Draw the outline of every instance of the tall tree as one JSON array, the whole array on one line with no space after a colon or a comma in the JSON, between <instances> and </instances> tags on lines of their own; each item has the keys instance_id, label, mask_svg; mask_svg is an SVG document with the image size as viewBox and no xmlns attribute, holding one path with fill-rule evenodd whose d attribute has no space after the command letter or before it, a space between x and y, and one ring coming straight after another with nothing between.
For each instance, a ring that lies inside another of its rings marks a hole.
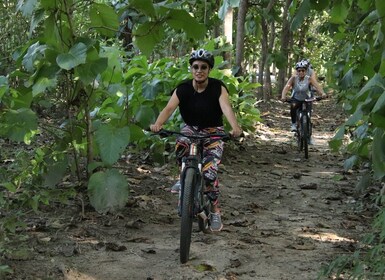
<instances>
[{"instance_id":1,"label":"tall tree","mask_svg":"<svg viewBox=\"0 0 385 280\"><path fill-rule=\"evenodd\" d=\"M290 23L288 15L289 15L289 8L291 5L293 0L285 0L285 3L283 7L282 25L281 38L281 49L280 56L282 59L280 60L279 69L277 80L277 89L280 94L285 84L286 77L291 73L287 73L288 65L289 52L291 48L291 43L290 45L292 34L290 28Z\"/></svg>"},{"instance_id":2,"label":"tall tree","mask_svg":"<svg viewBox=\"0 0 385 280\"><path fill-rule=\"evenodd\" d=\"M259 81L261 84L265 84L263 81L267 79L268 82L266 83L271 85L270 76L270 66L267 61L269 56L269 23L272 19L269 14L274 6L275 0L270 0L267 6L263 10L263 16L261 20L262 34L262 51L259 68ZM260 87L259 92L263 97L264 100L269 100L270 92L264 87ZM270 33L270 37L275 35Z\"/></svg>"},{"instance_id":3,"label":"tall tree","mask_svg":"<svg viewBox=\"0 0 385 280\"><path fill-rule=\"evenodd\" d=\"M248 7L248 0L241 0L239 4L237 23L236 45L235 62L235 64L238 69L236 76L240 76L243 75L244 63L244 51L245 45L244 47L245 27L245 23L246 15Z\"/></svg>"}]
</instances>

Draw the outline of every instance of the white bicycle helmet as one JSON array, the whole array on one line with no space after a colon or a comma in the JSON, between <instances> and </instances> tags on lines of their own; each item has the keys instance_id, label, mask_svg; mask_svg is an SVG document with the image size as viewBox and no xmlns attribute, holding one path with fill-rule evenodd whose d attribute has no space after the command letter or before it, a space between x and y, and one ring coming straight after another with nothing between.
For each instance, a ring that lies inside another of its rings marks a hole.
<instances>
[{"instance_id":1,"label":"white bicycle helmet","mask_svg":"<svg viewBox=\"0 0 385 280\"><path fill-rule=\"evenodd\" d=\"M306 65L307 69L310 65L310 60L308 59L302 59L301 62L302 62Z\"/></svg>"},{"instance_id":2,"label":"white bicycle helmet","mask_svg":"<svg viewBox=\"0 0 385 280\"><path fill-rule=\"evenodd\" d=\"M214 66L214 58L212 54L208 51L203 49L198 49L200 50L196 50L191 53L189 61L189 62L191 66L193 62L197 60L199 60L207 62L209 64L210 68L213 68Z\"/></svg>"},{"instance_id":3,"label":"white bicycle helmet","mask_svg":"<svg viewBox=\"0 0 385 280\"><path fill-rule=\"evenodd\" d=\"M307 63L306 63L302 61L298 62L297 62L295 66L295 68L296 70L300 68L307 69L307 65L308 67Z\"/></svg>"}]
</instances>

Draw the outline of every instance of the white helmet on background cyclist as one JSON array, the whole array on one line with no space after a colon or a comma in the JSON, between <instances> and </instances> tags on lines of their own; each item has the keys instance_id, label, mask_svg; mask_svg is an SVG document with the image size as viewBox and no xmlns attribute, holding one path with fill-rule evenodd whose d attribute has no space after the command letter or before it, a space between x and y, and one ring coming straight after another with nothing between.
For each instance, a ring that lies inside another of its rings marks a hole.
<instances>
[{"instance_id":1,"label":"white helmet on background cyclist","mask_svg":"<svg viewBox=\"0 0 385 280\"><path fill-rule=\"evenodd\" d=\"M208 51L204 49L198 49L200 50L196 50L191 53L189 61L189 62L191 66L194 61L198 60L207 62L211 69L212 68L214 67L214 58L212 54Z\"/></svg>"},{"instance_id":2,"label":"white helmet on background cyclist","mask_svg":"<svg viewBox=\"0 0 385 280\"><path fill-rule=\"evenodd\" d=\"M297 70L301 68L306 69L307 69L308 66L306 62L305 64L303 61L298 62L296 63L295 68Z\"/></svg>"},{"instance_id":3,"label":"white helmet on background cyclist","mask_svg":"<svg viewBox=\"0 0 385 280\"><path fill-rule=\"evenodd\" d=\"M306 65L307 69L310 65L310 60L308 59L302 59L301 62L302 62Z\"/></svg>"}]
</instances>

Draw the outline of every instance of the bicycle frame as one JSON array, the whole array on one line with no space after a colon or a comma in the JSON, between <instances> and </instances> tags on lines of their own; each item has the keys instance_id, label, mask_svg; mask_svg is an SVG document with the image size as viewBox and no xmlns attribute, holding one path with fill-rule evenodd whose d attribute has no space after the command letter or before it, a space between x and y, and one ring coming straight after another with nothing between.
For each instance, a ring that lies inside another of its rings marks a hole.
<instances>
[{"instance_id":1,"label":"bicycle frame","mask_svg":"<svg viewBox=\"0 0 385 280\"><path fill-rule=\"evenodd\" d=\"M308 145L311 138L312 133L311 110L312 112L311 104L315 101L322 100L318 97L312 97L314 98L305 99L297 110L297 128L296 133L299 152L300 151L304 150L305 158L308 159L309 155L308 149Z\"/></svg>"}]
</instances>

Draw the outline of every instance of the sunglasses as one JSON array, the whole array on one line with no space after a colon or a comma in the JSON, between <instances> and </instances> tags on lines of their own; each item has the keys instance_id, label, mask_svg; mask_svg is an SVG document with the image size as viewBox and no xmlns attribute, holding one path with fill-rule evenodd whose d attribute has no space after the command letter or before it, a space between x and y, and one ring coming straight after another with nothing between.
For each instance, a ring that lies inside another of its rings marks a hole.
<instances>
[{"instance_id":1,"label":"sunglasses","mask_svg":"<svg viewBox=\"0 0 385 280\"><path fill-rule=\"evenodd\" d=\"M297 70L297 72L305 72L305 70L304 69L301 69Z\"/></svg>"},{"instance_id":2,"label":"sunglasses","mask_svg":"<svg viewBox=\"0 0 385 280\"><path fill-rule=\"evenodd\" d=\"M208 69L208 66L204 64L203 66L202 64L200 68L199 65L195 64L196 65L192 65L192 68L196 71L200 70L203 71L204 71Z\"/></svg>"}]
</instances>

